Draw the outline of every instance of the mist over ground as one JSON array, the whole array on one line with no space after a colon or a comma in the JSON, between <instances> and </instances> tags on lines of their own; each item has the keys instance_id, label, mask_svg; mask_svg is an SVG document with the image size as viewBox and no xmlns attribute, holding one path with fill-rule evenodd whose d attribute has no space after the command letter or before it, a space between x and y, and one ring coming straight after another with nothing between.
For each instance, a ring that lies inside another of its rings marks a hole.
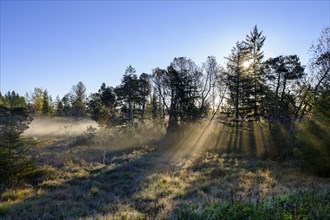
<instances>
[{"instance_id":1,"label":"mist over ground","mask_svg":"<svg viewBox=\"0 0 330 220\"><path fill-rule=\"evenodd\" d=\"M61 118L48 118L38 117L34 118L29 127L23 134L30 137L58 137L71 136L78 135L84 132L87 128L91 126L95 128L99 127L95 121L88 119L83 119Z\"/></svg>"}]
</instances>

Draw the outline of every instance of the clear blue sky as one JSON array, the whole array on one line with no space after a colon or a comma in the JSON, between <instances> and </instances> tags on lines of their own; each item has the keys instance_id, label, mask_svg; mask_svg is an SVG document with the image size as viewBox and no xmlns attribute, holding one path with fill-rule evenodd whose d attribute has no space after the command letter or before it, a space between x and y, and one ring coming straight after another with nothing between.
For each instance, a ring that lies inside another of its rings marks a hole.
<instances>
[{"instance_id":1,"label":"clear blue sky","mask_svg":"<svg viewBox=\"0 0 330 220\"><path fill-rule=\"evenodd\" d=\"M138 74L143 72L150 73L153 68L157 67L166 68L175 57L185 56L200 64L210 55L215 55L220 64L224 64L224 57L229 55L236 41L242 41L256 23L267 38L264 47L266 58L280 55L298 54L303 64L307 64L309 47L319 36L323 27L329 25L330 16L329 11L330 5L329 1L195 1L154 1L127 1L123 2L105 1L1 1L1 93L14 90L23 95L37 87L47 89L53 97L68 93L73 85L80 81L85 83L88 94L98 90L102 82L114 86L119 84L126 67L131 64L136 69Z\"/></svg>"}]
</instances>

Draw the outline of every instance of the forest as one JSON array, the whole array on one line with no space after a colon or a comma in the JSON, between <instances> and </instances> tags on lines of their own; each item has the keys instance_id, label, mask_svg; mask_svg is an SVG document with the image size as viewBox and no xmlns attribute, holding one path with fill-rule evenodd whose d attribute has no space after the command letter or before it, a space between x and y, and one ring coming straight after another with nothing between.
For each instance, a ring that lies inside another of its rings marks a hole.
<instances>
[{"instance_id":1,"label":"forest","mask_svg":"<svg viewBox=\"0 0 330 220\"><path fill-rule=\"evenodd\" d=\"M98 91L87 95L85 84L80 81L65 95L54 99L47 89L35 88L33 92L22 95L14 91L0 95L0 219L330 219L330 27L324 27L318 38L310 46L308 64L302 64L298 55L290 54L265 59L263 45L267 38L255 25L245 38L236 43L228 54L225 66L220 66L215 56L208 56L201 65L186 57L175 57L165 70L156 66L150 73L138 74L133 66L128 65L118 86L110 86L103 82Z\"/></svg>"}]
</instances>

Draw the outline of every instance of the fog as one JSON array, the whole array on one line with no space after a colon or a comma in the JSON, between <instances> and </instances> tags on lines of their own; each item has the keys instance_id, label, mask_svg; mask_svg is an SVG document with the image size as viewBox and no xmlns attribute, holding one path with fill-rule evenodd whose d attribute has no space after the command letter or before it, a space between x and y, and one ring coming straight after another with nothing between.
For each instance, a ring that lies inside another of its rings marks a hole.
<instances>
[{"instance_id":1,"label":"fog","mask_svg":"<svg viewBox=\"0 0 330 220\"><path fill-rule=\"evenodd\" d=\"M77 120L69 118L35 118L31 123L28 128L24 133L24 135L33 137L50 136L48 137L61 136L69 136L78 135L85 131L86 131L87 127L92 126L96 128L98 127L97 123L95 121L87 119L77 119Z\"/></svg>"}]
</instances>

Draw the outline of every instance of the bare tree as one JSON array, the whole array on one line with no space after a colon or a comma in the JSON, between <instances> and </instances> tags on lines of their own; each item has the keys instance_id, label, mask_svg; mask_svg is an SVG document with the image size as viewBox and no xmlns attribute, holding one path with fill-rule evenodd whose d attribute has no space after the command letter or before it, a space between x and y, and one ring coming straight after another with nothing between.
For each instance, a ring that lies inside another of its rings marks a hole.
<instances>
[{"instance_id":1,"label":"bare tree","mask_svg":"<svg viewBox=\"0 0 330 220\"><path fill-rule=\"evenodd\" d=\"M212 105L212 110L214 113L215 109L216 87L217 75L218 77L220 69L220 68L214 56L208 56L206 61L203 65L204 77L204 82L203 88L201 93L202 99L202 105L204 104L210 93L211 91Z\"/></svg>"},{"instance_id":2,"label":"bare tree","mask_svg":"<svg viewBox=\"0 0 330 220\"><path fill-rule=\"evenodd\" d=\"M106 156L108 148L111 143L111 142L113 139L113 132L111 129L107 128L103 128L98 131L96 136L94 140L95 148L97 152L97 156L101 159L102 163L102 165L106 165Z\"/></svg>"},{"instance_id":3,"label":"bare tree","mask_svg":"<svg viewBox=\"0 0 330 220\"><path fill-rule=\"evenodd\" d=\"M310 52L312 56L310 60L310 64L309 64L311 72L313 73L313 78L316 79L315 85L313 90L315 91L313 92L318 92L321 88L330 87L330 27L325 27L322 31L321 35L316 43L313 43L310 49Z\"/></svg>"}]
</instances>

